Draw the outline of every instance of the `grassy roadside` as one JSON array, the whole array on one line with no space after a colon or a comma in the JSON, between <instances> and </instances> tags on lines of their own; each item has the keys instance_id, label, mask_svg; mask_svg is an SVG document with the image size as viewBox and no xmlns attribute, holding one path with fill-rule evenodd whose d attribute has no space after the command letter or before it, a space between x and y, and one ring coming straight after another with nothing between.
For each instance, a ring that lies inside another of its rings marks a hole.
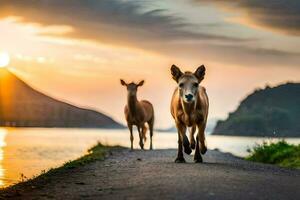
<instances>
[{"instance_id":1,"label":"grassy roadside","mask_svg":"<svg viewBox=\"0 0 300 200\"><path fill-rule=\"evenodd\" d=\"M288 144L286 141L282 140L276 143L269 143L265 142L261 145L257 145L252 149L249 151L251 152L250 156L246 157L246 160L265 163L271 164L275 164L284 167L299 169L300 169L300 145L296 145Z\"/></svg>"},{"instance_id":2,"label":"grassy roadside","mask_svg":"<svg viewBox=\"0 0 300 200\"><path fill-rule=\"evenodd\" d=\"M86 154L79 158L75 160L67 162L63 165L61 167L49 169L48 171L44 171L39 175L30 179L25 180L13 185L6 188L0 189L0 199L5 198L7 194L12 194L17 197L19 193L23 190L32 189L36 188L43 187L44 183L51 181L52 181L53 177L59 176L63 174L73 173L72 172L72 171L81 166L83 166L89 163L97 161L101 161L105 159L105 157L109 154L110 150L123 148L119 146L106 146L100 143L98 143L98 144L89 149L88 148L87 154Z\"/></svg>"}]
</instances>

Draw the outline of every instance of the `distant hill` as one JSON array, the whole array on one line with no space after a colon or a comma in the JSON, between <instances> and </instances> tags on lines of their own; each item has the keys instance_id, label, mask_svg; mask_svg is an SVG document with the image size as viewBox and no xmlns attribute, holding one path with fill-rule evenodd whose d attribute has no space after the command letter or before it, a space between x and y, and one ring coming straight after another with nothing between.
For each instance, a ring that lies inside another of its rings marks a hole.
<instances>
[{"instance_id":1,"label":"distant hill","mask_svg":"<svg viewBox=\"0 0 300 200\"><path fill-rule=\"evenodd\" d=\"M273 88L267 87L264 89L256 90L242 101L236 111L230 113L227 119L223 121L218 121L216 126L214 129L213 134L226 135L253 136L273 136L281 137L285 136L292 137L300 137L300 83L287 83Z\"/></svg>"},{"instance_id":2,"label":"distant hill","mask_svg":"<svg viewBox=\"0 0 300 200\"><path fill-rule=\"evenodd\" d=\"M80 108L61 101L57 100L37 91L6 69L0 69L0 126L25 127L77 127L122 128L123 126L104 114L91 110Z\"/></svg>"},{"instance_id":3,"label":"distant hill","mask_svg":"<svg viewBox=\"0 0 300 200\"><path fill-rule=\"evenodd\" d=\"M175 126L170 127L165 129L163 128L159 128L155 129L155 131L162 132L171 132L169 133L177 132L177 130Z\"/></svg>"},{"instance_id":4,"label":"distant hill","mask_svg":"<svg viewBox=\"0 0 300 200\"><path fill-rule=\"evenodd\" d=\"M207 134L211 134L211 131L212 133L214 127L218 120L217 118L208 118L208 122L207 122L205 131ZM155 129L156 131L163 132L169 132L171 133L176 132L177 134L177 128L175 126L171 126L171 127L164 129Z\"/></svg>"}]
</instances>

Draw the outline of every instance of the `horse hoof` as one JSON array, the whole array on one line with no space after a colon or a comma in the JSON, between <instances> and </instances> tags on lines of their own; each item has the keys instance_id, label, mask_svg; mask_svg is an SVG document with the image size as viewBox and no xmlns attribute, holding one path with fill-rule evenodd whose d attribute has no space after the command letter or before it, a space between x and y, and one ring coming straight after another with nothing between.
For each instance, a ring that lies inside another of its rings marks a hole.
<instances>
[{"instance_id":1,"label":"horse hoof","mask_svg":"<svg viewBox=\"0 0 300 200\"><path fill-rule=\"evenodd\" d=\"M194 162L197 163L202 163L203 162L202 157L199 152L196 152L194 156Z\"/></svg>"},{"instance_id":2,"label":"horse hoof","mask_svg":"<svg viewBox=\"0 0 300 200\"><path fill-rule=\"evenodd\" d=\"M201 147L201 154L205 154L207 151L207 147L205 146L203 147Z\"/></svg>"},{"instance_id":3,"label":"horse hoof","mask_svg":"<svg viewBox=\"0 0 300 200\"><path fill-rule=\"evenodd\" d=\"M184 158L182 157L183 158L179 158L177 157L175 161L175 163L185 163L186 162Z\"/></svg>"},{"instance_id":4,"label":"horse hoof","mask_svg":"<svg viewBox=\"0 0 300 200\"><path fill-rule=\"evenodd\" d=\"M198 163L203 163L203 162L202 158L198 158L193 160L195 161L193 162Z\"/></svg>"},{"instance_id":5,"label":"horse hoof","mask_svg":"<svg viewBox=\"0 0 300 200\"><path fill-rule=\"evenodd\" d=\"M190 145L191 150L192 149L195 149L195 143L192 142Z\"/></svg>"},{"instance_id":6,"label":"horse hoof","mask_svg":"<svg viewBox=\"0 0 300 200\"><path fill-rule=\"evenodd\" d=\"M140 147L143 151L144 149L144 145L142 144L140 144Z\"/></svg>"},{"instance_id":7,"label":"horse hoof","mask_svg":"<svg viewBox=\"0 0 300 200\"><path fill-rule=\"evenodd\" d=\"M186 147L185 149L184 147L184 152L189 155L192 153L192 149L190 147Z\"/></svg>"}]
</instances>

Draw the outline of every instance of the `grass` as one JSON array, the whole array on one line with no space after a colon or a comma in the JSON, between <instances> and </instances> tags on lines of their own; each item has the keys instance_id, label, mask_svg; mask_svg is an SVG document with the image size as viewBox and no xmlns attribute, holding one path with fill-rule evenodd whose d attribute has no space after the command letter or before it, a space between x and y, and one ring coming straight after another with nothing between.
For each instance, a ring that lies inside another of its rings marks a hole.
<instances>
[{"instance_id":1,"label":"grass","mask_svg":"<svg viewBox=\"0 0 300 200\"><path fill-rule=\"evenodd\" d=\"M73 168L77 167L81 165L84 165L91 162L99 160L104 160L106 153L107 155L108 150L116 147L109 147L104 145L100 143L98 143L98 144L89 149L87 154L73 161L70 161L66 163L61 167L66 168Z\"/></svg>"},{"instance_id":2,"label":"grass","mask_svg":"<svg viewBox=\"0 0 300 200\"><path fill-rule=\"evenodd\" d=\"M282 140L275 143L271 143L265 142L264 143L260 145L256 145L250 152L251 152L250 156L246 157L246 160L265 163L271 164L275 164L284 167L299 169L300 169L300 145L296 145L288 144L286 141Z\"/></svg>"}]
</instances>

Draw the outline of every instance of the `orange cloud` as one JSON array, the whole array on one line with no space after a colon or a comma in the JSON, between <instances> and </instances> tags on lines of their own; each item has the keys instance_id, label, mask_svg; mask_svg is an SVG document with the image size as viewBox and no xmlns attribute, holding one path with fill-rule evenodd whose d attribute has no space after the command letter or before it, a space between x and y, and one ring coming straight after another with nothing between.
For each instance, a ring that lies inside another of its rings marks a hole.
<instances>
[{"instance_id":1,"label":"orange cloud","mask_svg":"<svg viewBox=\"0 0 300 200\"><path fill-rule=\"evenodd\" d=\"M265 30L289 35L300 36L300 5L299 1L291 0L281 0L277 1L271 0L262 0L264 1L256 0L206 0L194 0L200 3L204 2L209 3L215 3L221 7L224 10L231 13L240 13L241 15L230 20L230 21L243 24L248 26Z\"/></svg>"}]
</instances>

